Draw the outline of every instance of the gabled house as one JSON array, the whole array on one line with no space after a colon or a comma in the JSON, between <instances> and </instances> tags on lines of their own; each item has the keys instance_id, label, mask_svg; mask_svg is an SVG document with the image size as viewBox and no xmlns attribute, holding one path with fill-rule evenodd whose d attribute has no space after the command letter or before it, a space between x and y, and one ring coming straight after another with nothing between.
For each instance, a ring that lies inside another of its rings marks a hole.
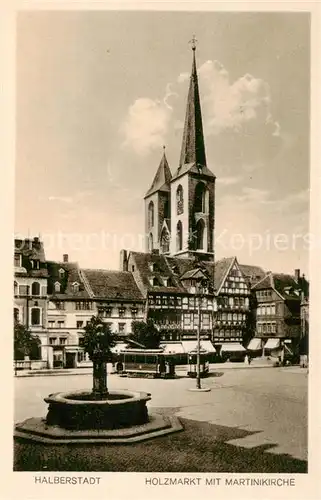
<instances>
[{"instance_id":1,"label":"gabled house","mask_svg":"<svg viewBox=\"0 0 321 500\"><path fill-rule=\"evenodd\" d=\"M254 348L256 344L256 349L264 348L264 353L268 354L279 351L282 358L285 351L290 351L295 352L298 348L301 335L301 309L302 297L307 293L308 287L308 283L304 276L300 277L300 273L297 269L294 275L275 273L269 273L251 288L255 299L254 311L256 322L255 338L249 348Z\"/></svg>"}]
</instances>

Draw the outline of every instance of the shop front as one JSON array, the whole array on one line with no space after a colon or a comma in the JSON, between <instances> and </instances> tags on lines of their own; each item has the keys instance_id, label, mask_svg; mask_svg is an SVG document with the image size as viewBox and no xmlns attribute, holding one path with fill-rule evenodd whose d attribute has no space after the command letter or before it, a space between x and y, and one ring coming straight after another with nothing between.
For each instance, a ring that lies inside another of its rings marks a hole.
<instances>
[{"instance_id":1,"label":"shop front","mask_svg":"<svg viewBox=\"0 0 321 500\"><path fill-rule=\"evenodd\" d=\"M223 343L221 346L220 351L220 355L222 362L230 361L233 362L244 362L246 354L246 349L239 343L234 342L236 343Z\"/></svg>"}]
</instances>

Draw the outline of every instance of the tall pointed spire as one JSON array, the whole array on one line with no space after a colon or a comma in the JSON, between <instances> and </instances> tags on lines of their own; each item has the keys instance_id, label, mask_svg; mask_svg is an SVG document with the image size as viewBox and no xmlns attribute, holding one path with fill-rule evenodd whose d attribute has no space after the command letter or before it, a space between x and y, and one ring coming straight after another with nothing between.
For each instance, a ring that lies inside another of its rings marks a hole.
<instances>
[{"instance_id":1,"label":"tall pointed spire","mask_svg":"<svg viewBox=\"0 0 321 500\"><path fill-rule=\"evenodd\" d=\"M170 191L170 183L172 176L168 163L166 156L165 150L165 146L163 146L163 155L151 186L147 192L145 196L146 197L157 191Z\"/></svg>"},{"instance_id":2,"label":"tall pointed spire","mask_svg":"<svg viewBox=\"0 0 321 500\"><path fill-rule=\"evenodd\" d=\"M199 166L206 166L206 159L201 110L198 83L195 52L196 52L196 40L194 35L191 43L193 54L192 70L190 79L190 83L188 95L184 129L180 161L180 166L193 163Z\"/></svg>"}]
</instances>

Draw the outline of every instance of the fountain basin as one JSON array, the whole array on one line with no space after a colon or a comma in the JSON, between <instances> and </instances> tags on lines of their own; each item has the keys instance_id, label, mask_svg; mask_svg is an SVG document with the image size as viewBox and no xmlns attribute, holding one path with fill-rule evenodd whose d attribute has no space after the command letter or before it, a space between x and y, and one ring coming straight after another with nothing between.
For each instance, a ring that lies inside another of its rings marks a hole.
<instances>
[{"instance_id":1,"label":"fountain basin","mask_svg":"<svg viewBox=\"0 0 321 500\"><path fill-rule=\"evenodd\" d=\"M131 426L144 424L148 422L148 413L146 404L151 398L150 393L122 390L110 391L106 399L98 400L93 398L92 392L86 391L78 391L50 394L44 401L49 404L48 413L46 419L46 424L60 427L71 430L102 429L118 429Z\"/></svg>"}]
</instances>

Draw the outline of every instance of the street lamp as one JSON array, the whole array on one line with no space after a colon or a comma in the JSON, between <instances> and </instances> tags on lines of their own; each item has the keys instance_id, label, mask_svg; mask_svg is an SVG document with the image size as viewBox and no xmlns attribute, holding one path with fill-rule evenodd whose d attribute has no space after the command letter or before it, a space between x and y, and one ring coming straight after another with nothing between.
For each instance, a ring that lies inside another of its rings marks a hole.
<instances>
[{"instance_id":1,"label":"street lamp","mask_svg":"<svg viewBox=\"0 0 321 500\"><path fill-rule=\"evenodd\" d=\"M197 339L197 348L196 371L196 387L195 391L210 391L210 388L202 388L201 385L200 367L201 343L201 303L209 284L207 279L203 277L199 277L201 278L197 278L191 279L194 283L196 295L198 299L198 316Z\"/></svg>"}]
</instances>

